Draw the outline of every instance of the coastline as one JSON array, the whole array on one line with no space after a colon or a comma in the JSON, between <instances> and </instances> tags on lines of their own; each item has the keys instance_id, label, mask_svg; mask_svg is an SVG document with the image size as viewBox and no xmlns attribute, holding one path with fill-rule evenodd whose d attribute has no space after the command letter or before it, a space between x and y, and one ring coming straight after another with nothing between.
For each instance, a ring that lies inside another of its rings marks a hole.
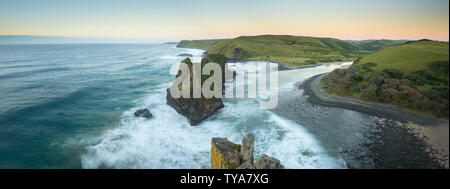
<instances>
[{"instance_id":1,"label":"coastline","mask_svg":"<svg viewBox=\"0 0 450 189\"><path fill-rule=\"evenodd\" d=\"M278 69L279 71L288 70L300 69L307 68L316 67L321 65L328 64L336 63L337 62L322 63L318 63L313 65L309 64L308 65L298 66L294 67L286 65L285 63L272 61L266 60L255 60L237 59L228 59L227 62L230 63L243 62L258 61L262 61L271 63L278 64Z\"/></svg>"},{"instance_id":2,"label":"coastline","mask_svg":"<svg viewBox=\"0 0 450 189\"><path fill-rule=\"evenodd\" d=\"M327 74L320 74L312 77L304 82L297 87L304 90L305 95L308 95L308 99L312 104L316 104L325 106L336 107L353 110L370 115L379 117L383 117L400 121L411 122L416 123L422 125L438 125L446 123L449 124L447 120L438 119L430 117L426 117L408 112L404 110L400 107L396 105L386 104L374 102L370 102L353 97L347 97L331 96L326 94L322 92L322 88L320 84L321 79Z\"/></svg>"},{"instance_id":3,"label":"coastline","mask_svg":"<svg viewBox=\"0 0 450 189\"><path fill-rule=\"evenodd\" d=\"M419 116L403 110L399 106L366 101L352 97L344 97L330 96L321 92L320 79L327 73L317 75L295 84L297 93L303 90L303 94L308 102L313 106L317 105L325 107L332 107L350 110L368 115L372 121L368 121L373 124L367 124L363 121L348 128L338 128L333 127L333 123L346 121L329 119L323 125L317 125L314 119L324 119L323 117L312 118L312 120L306 121L302 119L298 111L302 111L303 104L296 103L296 95L292 95L284 100L285 105L280 106L275 112L280 115L303 125L321 140L329 140L327 146L331 153L344 158L347 163L347 168L449 168L448 157L449 152L448 147L448 121L427 117ZM288 66L280 62L266 61L267 62L275 63L279 65L279 71L309 68L336 63L339 62L319 63L313 65L309 65L294 67ZM228 59L228 62L245 62L254 60ZM337 136L346 136L345 139L327 139L331 137L334 138ZM338 116L334 118L345 119L349 115L345 115L345 118ZM341 114L341 110L335 110Z\"/></svg>"},{"instance_id":4,"label":"coastline","mask_svg":"<svg viewBox=\"0 0 450 189\"><path fill-rule=\"evenodd\" d=\"M278 64L278 69L279 71L286 70L292 70L297 69L310 68L328 64L342 63L340 62L321 62L314 64L310 64L298 66L290 66L284 63L280 62L273 61L267 60L250 60L242 59L228 58L227 61L229 63L243 62L256 61L261 61L268 62L276 64ZM205 49L195 48L194 48L176 47L174 48L190 49L194 49L203 50L205 54L207 52Z\"/></svg>"},{"instance_id":5,"label":"coastline","mask_svg":"<svg viewBox=\"0 0 450 189\"><path fill-rule=\"evenodd\" d=\"M303 90L304 95L306 95L309 102L314 105L340 108L352 110L376 117L379 121L372 127L372 131L367 134L367 140L363 145L373 150L371 156L375 160L380 162L382 168L398 166L395 164L403 164L406 158L399 158L399 162L387 162L391 160L386 159L386 155L394 157L400 157L404 154L417 154L418 160L414 160L419 164L430 160L433 168L440 168L435 163L437 160L444 168L449 168L449 121L435 118L421 116L402 110L399 106L366 101L352 97L344 97L330 96L322 92L320 81L327 74L321 74L312 77L299 84L296 84L299 90ZM386 146L380 148L380 144L395 146L394 152L385 152ZM366 157L357 157L360 158L368 158ZM425 168L431 165L426 165Z\"/></svg>"}]
</instances>

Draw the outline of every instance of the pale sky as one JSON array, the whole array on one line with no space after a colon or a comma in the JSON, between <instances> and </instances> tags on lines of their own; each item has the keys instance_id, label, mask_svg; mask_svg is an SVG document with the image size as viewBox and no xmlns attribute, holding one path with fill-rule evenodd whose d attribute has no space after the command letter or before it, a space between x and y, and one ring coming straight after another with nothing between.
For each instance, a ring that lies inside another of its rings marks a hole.
<instances>
[{"instance_id":1,"label":"pale sky","mask_svg":"<svg viewBox=\"0 0 450 189\"><path fill-rule=\"evenodd\" d=\"M50 36L118 38L187 39L228 38L244 35L277 34L283 34L307 36L330 37L345 39L420 39L424 38L449 41L449 0L443 0L284 0L131 0L0 0L0 35L41 35Z\"/></svg>"}]
</instances>

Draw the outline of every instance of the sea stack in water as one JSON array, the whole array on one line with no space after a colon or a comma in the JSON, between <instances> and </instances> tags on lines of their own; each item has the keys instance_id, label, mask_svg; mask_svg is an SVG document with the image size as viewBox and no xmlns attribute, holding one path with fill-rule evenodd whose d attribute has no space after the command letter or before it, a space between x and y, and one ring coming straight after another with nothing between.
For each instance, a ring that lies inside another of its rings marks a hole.
<instances>
[{"instance_id":1,"label":"sea stack in water","mask_svg":"<svg viewBox=\"0 0 450 189\"><path fill-rule=\"evenodd\" d=\"M262 154L255 164L253 156L254 148L254 136L250 134L242 139L242 144L235 144L229 141L225 138L213 138L211 142L211 168L214 169L284 169L284 166L280 162L280 161L272 157Z\"/></svg>"},{"instance_id":2,"label":"sea stack in water","mask_svg":"<svg viewBox=\"0 0 450 189\"><path fill-rule=\"evenodd\" d=\"M193 64L189 58L187 58L181 62L184 63L189 67L190 73L190 94L189 98L182 97L178 98L173 98L170 92L170 88L167 89L167 104L176 110L180 114L186 117L191 125L192 126L198 125L202 121L212 115L218 110L224 106L221 98L211 97L213 98L205 98L202 94L200 98L193 98L193 77L195 73ZM201 64L202 69L205 64L212 62L217 63L220 65L222 72L222 78L224 78L225 71L229 71L226 65L226 56L219 54L208 54L202 59ZM201 77L201 84L203 87L203 82L210 76L206 75ZM225 79L222 79L222 91L224 88ZM176 77L180 76L181 72L179 71Z\"/></svg>"}]
</instances>

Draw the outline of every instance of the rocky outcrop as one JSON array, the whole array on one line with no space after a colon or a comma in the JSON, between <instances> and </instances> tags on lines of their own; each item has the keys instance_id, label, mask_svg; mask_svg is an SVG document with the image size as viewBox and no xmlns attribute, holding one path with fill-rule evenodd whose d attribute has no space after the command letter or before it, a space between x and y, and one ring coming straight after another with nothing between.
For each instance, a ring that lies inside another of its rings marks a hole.
<instances>
[{"instance_id":1,"label":"rocky outcrop","mask_svg":"<svg viewBox=\"0 0 450 189\"><path fill-rule=\"evenodd\" d=\"M254 151L254 136L250 134L243 139L241 144L235 144L229 141L225 138L213 138L211 142L211 168L214 169L283 169L284 167L280 162L280 161L272 157L270 157L264 154L257 161L255 165L253 153Z\"/></svg>"},{"instance_id":2,"label":"rocky outcrop","mask_svg":"<svg viewBox=\"0 0 450 189\"><path fill-rule=\"evenodd\" d=\"M180 54L176 56L183 57L193 57L193 55L192 54L184 53L182 54Z\"/></svg>"},{"instance_id":3,"label":"rocky outcrop","mask_svg":"<svg viewBox=\"0 0 450 189\"><path fill-rule=\"evenodd\" d=\"M200 124L203 120L214 114L219 109L224 107L222 100L218 98L209 98L211 99L203 98L173 98L170 94L170 89L167 89L167 94L166 98L167 100L167 104L176 110L180 114L187 118L188 122L193 126Z\"/></svg>"},{"instance_id":4,"label":"rocky outcrop","mask_svg":"<svg viewBox=\"0 0 450 189\"><path fill-rule=\"evenodd\" d=\"M256 169L284 169L284 167L279 160L269 156L265 154L262 154L256 163L255 166Z\"/></svg>"},{"instance_id":5,"label":"rocky outcrop","mask_svg":"<svg viewBox=\"0 0 450 189\"><path fill-rule=\"evenodd\" d=\"M237 169L255 169L255 168L254 164L252 164L249 162L245 162L243 163L236 168Z\"/></svg>"},{"instance_id":6,"label":"rocky outcrop","mask_svg":"<svg viewBox=\"0 0 450 189\"><path fill-rule=\"evenodd\" d=\"M214 169L235 169L240 166L239 147L235 144L229 141L225 138L213 138L211 144L211 168Z\"/></svg>"},{"instance_id":7,"label":"rocky outcrop","mask_svg":"<svg viewBox=\"0 0 450 189\"><path fill-rule=\"evenodd\" d=\"M205 98L202 94L201 98L192 98L193 90L193 86L192 82L194 73L193 72L193 64L189 58L187 58L181 62L188 64L191 73L190 76L191 85L190 92L190 98L183 98L185 97L177 98L173 98L170 92L170 88L167 89L167 94L166 98L167 100L167 104L176 110L180 114L186 117L192 126L198 125L202 121L212 115L218 110L224 106L221 98ZM210 62L218 63L221 67L223 73L225 73L225 69L229 69L226 66L226 59L224 55L218 54L208 54L203 58L201 62L202 66ZM202 77L202 85L207 78ZM222 89L224 89L224 80L223 78L222 84ZM178 72L177 77L181 74ZM223 77L224 78L224 74L222 74Z\"/></svg>"},{"instance_id":8,"label":"rocky outcrop","mask_svg":"<svg viewBox=\"0 0 450 189\"><path fill-rule=\"evenodd\" d=\"M249 162L250 164L254 164L254 159L253 155L254 151L254 136L250 134L243 138L241 146L239 155L242 161L245 162Z\"/></svg>"},{"instance_id":9,"label":"rocky outcrop","mask_svg":"<svg viewBox=\"0 0 450 189\"><path fill-rule=\"evenodd\" d=\"M201 63L204 64L211 62L217 63L221 66L222 72L222 81L223 85L226 81L225 76L225 71L230 71L227 64L227 59L224 55L220 54L207 54L202 58ZM233 78L234 80L236 74L234 71L233 74Z\"/></svg>"},{"instance_id":10,"label":"rocky outcrop","mask_svg":"<svg viewBox=\"0 0 450 189\"><path fill-rule=\"evenodd\" d=\"M148 118L152 118L153 116L148 109L144 108L146 109L142 109L138 110L134 113L135 117L141 117Z\"/></svg>"}]
</instances>

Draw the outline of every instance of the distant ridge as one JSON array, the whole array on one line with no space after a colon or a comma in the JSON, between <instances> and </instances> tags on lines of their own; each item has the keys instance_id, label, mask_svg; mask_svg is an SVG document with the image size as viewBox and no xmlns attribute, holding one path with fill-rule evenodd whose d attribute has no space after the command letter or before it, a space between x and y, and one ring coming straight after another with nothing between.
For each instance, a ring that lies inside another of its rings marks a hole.
<instances>
[{"instance_id":1,"label":"distant ridge","mask_svg":"<svg viewBox=\"0 0 450 189\"><path fill-rule=\"evenodd\" d=\"M195 40L183 40L176 46L183 48L196 48L203 49L210 53L219 53L224 55L231 59L244 60L261 60L278 62L294 66L303 66L315 64L319 62L327 62L350 61L356 60L357 58L388 46L399 44L406 42L405 40L378 40L356 41L348 41L332 38L282 35L261 35L259 36L243 36L231 39Z\"/></svg>"}]
</instances>

